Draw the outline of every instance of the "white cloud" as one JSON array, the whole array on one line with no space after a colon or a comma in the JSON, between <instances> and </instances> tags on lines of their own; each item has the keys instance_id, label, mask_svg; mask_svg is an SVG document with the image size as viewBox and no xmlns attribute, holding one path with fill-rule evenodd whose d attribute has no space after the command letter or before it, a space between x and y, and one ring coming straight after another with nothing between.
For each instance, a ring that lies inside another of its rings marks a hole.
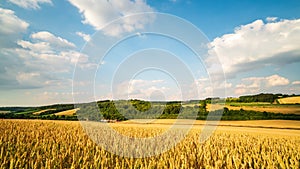
<instances>
[{"instance_id":1,"label":"white cloud","mask_svg":"<svg viewBox=\"0 0 300 169\"><path fill-rule=\"evenodd\" d=\"M40 52L46 53L50 53L54 52L52 51L49 43L45 42L32 43L28 41L20 40L16 42L18 43L17 44L21 46L22 48L26 49L30 49L31 51Z\"/></svg>"},{"instance_id":2,"label":"white cloud","mask_svg":"<svg viewBox=\"0 0 300 169\"><path fill-rule=\"evenodd\" d=\"M126 16L137 13L146 12L153 12L154 10L142 0L121 0L123 1L117 0L97 0L99 1L91 0L68 0L71 4L78 8L84 19L82 22L85 24L88 24L94 27L95 29L100 30L106 25L114 20L124 16ZM152 21L153 18L133 17L125 18L122 22L118 24L102 30L106 35L117 36L124 32L131 32L135 30L144 28L144 25Z\"/></svg>"},{"instance_id":3,"label":"white cloud","mask_svg":"<svg viewBox=\"0 0 300 169\"><path fill-rule=\"evenodd\" d=\"M235 94L240 95L247 93L248 94L255 94L257 93L270 91L275 88L277 87L288 86L289 82L290 81L286 78L276 74L274 75L273 75L265 77L253 77L243 78L241 81L241 83L236 85L234 91Z\"/></svg>"},{"instance_id":4,"label":"white cloud","mask_svg":"<svg viewBox=\"0 0 300 169\"><path fill-rule=\"evenodd\" d=\"M295 85L300 85L300 81L293 81L292 84Z\"/></svg>"},{"instance_id":5,"label":"white cloud","mask_svg":"<svg viewBox=\"0 0 300 169\"><path fill-rule=\"evenodd\" d=\"M90 35L86 34L82 32L76 32L77 35L83 38L86 42L90 41L91 38Z\"/></svg>"},{"instance_id":6,"label":"white cloud","mask_svg":"<svg viewBox=\"0 0 300 169\"><path fill-rule=\"evenodd\" d=\"M225 90L232 87L232 83L226 82L227 81L217 80L215 78L215 80L208 78L201 78L195 80L194 84L191 85L190 90L189 98L194 99L203 99L210 97L225 97Z\"/></svg>"},{"instance_id":7,"label":"white cloud","mask_svg":"<svg viewBox=\"0 0 300 169\"><path fill-rule=\"evenodd\" d=\"M14 11L7 9L0 8L0 36L2 40L0 42L0 46L1 48L8 47L15 45L15 41L22 35L20 34L26 32L26 31L29 25L28 23L16 16Z\"/></svg>"},{"instance_id":8,"label":"white cloud","mask_svg":"<svg viewBox=\"0 0 300 169\"><path fill-rule=\"evenodd\" d=\"M217 55L221 62L225 73L228 78L232 78L238 73L251 71L271 64L280 66L300 61L300 23L300 19L295 20L281 20L277 22L265 23L261 20L257 20L249 24L240 26L235 29L234 33L230 34L226 34L220 37L216 38L208 45L210 49L208 58L206 61L208 65L213 65L215 61L213 56Z\"/></svg>"},{"instance_id":9,"label":"white cloud","mask_svg":"<svg viewBox=\"0 0 300 169\"><path fill-rule=\"evenodd\" d=\"M21 32L25 32L27 29L29 25L28 23L22 20L15 15L14 11L7 9L0 8L0 24L1 22L0 33L3 34L13 34Z\"/></svg>"},{"instance_id":10,"label":"white cloud","mask_svg":"<svg viewBox=\"0 0 300 169\"><path fill-rule=\"evenodd\" d=\"M237 95L241 95L246 93L248 91L246 90L247 86L243 84L238 84L237 86L236 84L235 94Z\"/></svg>"},{"instance_id":11,"label":"white cloud","mask_svg":"<svg viewBox=\"0 0 300 169\"><path fill-rule=\"evenodd\" d=\"M13 53L12 53L10 49L16 47L16 43L18 39L23 35L21 34L26 32L29 25L28 23L16 16L14 11L7 9L0 8L0 38L1 36L0 45L0 55L1 59L0 66L0 85L2 89L10 88L13 86L18 89L18 82L16 79L17 70L22 68L23 67L22 60L20 57L15 57Z\"/></svg>"},{"instance_id":12,"label":"white cloud","mask_svg":"<svg viewBox=\"0 0 300 169\"><path fill-rule=\"evenodd\" d=\"M48 4L52 4L52 1L50 0L8 0L12 3L23 8L30 9L40 9L40 4L44 4L42 3Z\"/></svg>"},{"instance_id":13,"label":"white cloud","mask_svg":"<svg viewBox=\"0 0 300 169\"><path fill-rule=\"evenodd\" d=\"M38 40L49 43L50 44L55 47L64 48L74 48L75 46L75 45L67 40L57 36L55 36L51 33L46 31L43 31L39 32L31 34L31 38L34 40Z\"/></svg>"},{"instance_id":14,"label":"white cloud","mask_svg":"<svg viewBox=\"0 0 300 169\"><path fill-rule=\"evenodd\" d=\"M289 84L289 80L287 78L279 76L280 75L273 75L271 76L270 76L266 78L267 82L267 86L272 86L270 87L275 86L280 86L287 85Z\"/></svg>"},{"instance_id":15,"label":"white cloud","mask_svg":"<svg viewBox=\"0 0 300 169\"><path fill-rule=\"evenodd\" d=\"M171 98L171 94L174 94L174 92L170 92L170 88L166 87L165 81L163 80L152 80L132 79L134 80L126 81L121 82L123 83L116 84L113 88L113 95L114 99L128 99L132 98L148 100L154 99L155 100L162 100L166 99Z\"/></svg>"},{"instance_id":16,"label":"white cloud","mask_svg":"<svg viewBox=\"0 0 300 169\"><path fill-rule=\"evenodd\" d=\"M88 56L87 56L75 50L74 51L75 45L63 38L53 35L51 32L41 32L33 33L28 41L22 40L17 41L18 46L7 48L1 48L0 55L2 60L0 64L0 74L1 72L0 81L1 81L0 86L4 88L42 88L50 86L54 86L58 87L64 81L68 74L71 74L74 69L76 62L80 68L92 68L95 64L89 63Z\"/></svg>"},{"instance_id":17,"label":"white cloud","mask_svg":"<svg viewBox=\"0 0 300 169\"><path fill-rule=\"evenodd\" d=\"M277 20L279 18L277 17L267 17L266 20L268 22L273 22Z\"/></svg>"},{"instance_id":18,"label":"white cloud","mask_svg":"<svg viewBox=\"0 0 300 169\"><path fill-rule=\"evenodd\" d=\"M23 86L33 88L31 87L38 88L45 85L45 81L46 79L42 76L41 75L39 72L18 72L16 75L16 79L20 85L21 84Z\"/></svg>"},{"instance_id":19,"label":"white cloud","mask_svg":"<svg viewBox=\"0 0 300 169\"><path fill-rule=\"evenodd\" d=\"M66 72L70 71L73 66L74 66L77 62L79 66L87 66L88 56L84 55L81 53L74 50L75 45L67 40L57 36L53 35L52 33L43 31L44 32L39 32L31 34L31 41L19 40L17 43L21 48L10 49L14 54L20 57L24 58L24 64L29 67L37 67L37 65L41 65L45 68L48 67L48 71L59 72Z\"/></svg>"},{"instance_id":20,"label":"white cloud","mask_svg":"<svg viewBox=\"0 0 300 169\"><path fill-rule=\"evenodd\" d=\"M19 72L17 76L17 80L20 81L31 81L33 77L37 77L41 75L38 73L29 73Z\"/></svg>"}]
</instances>

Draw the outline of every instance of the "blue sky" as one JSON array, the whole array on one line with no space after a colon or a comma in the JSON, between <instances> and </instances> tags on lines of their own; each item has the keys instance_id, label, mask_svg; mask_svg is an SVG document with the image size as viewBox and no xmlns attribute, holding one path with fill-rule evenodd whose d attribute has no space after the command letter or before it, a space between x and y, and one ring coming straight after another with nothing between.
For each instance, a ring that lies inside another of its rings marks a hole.
<instances>
[{"instance_id":1,"label":"blue sky","mask_svg":"<svg viewBox=\"0 0 300 169\"><path fill-rule=\"evenodd\" d=\"M131 98L176 100L202 98L213 96L224 96L222 87L226 86L226 96L235 96L265 92L296 94L300 94L300 44L300 0L267 0L263 1L253 0L215 0L211 1L173 0L158 1L128 0L121 1L115 0L5 0L0 2L0 50L0 105L40 105L56 103L70 103L80 101L88 101L102 99L126 99ZM160 12L183 18L186 22L179 23L169 32L175 34L181 30L188 30L189 24L194 24L204 35L186 31L185 36L195 44L199 42L199 49L204 45L202 61L197 60L193 53L180 42L166 36L157 36L145 33L155 24L155 30L163 29L164 25L171 24L172 17L159 25L160 14L152 17L130 17L119 20L117 24L105 26L115 19L141 12ZM103 59L96 62L91 62L93 50L98 52L105 49L109 42L124 38L124 35L131 35L122 42L117 44ZM171 61L167 64L157 64L156 66L165 66L170 72L155 68L142 70L137 70L131 74L125 74L139 65L153 63L162 63ZM185 69L185 65L192 78L183 73ZM221 63L218 68L214 67L216 59ZM90 49L93 43L98 45L94 49ZM121 70L123 63L128 65ZM173 73L180 69L180 74ZM115 77L122 77L116 81ZM75 69L75 81L73 75Z\"/></svg>"}]
</instances>

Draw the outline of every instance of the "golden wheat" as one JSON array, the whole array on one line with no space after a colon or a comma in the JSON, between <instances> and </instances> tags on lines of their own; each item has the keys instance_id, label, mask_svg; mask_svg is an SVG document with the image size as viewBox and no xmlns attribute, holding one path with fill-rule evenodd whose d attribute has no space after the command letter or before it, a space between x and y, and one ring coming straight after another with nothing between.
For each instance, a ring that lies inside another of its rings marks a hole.
<instances>
[{"instance_id":1,"label":"golden wheat","mask_svg":"<svg viewBox=\"0 0 300 169\"><path fill-rule=\"evenodd\" d=\"M80 108L75 108L77 109L73 109L64 111L62 111L54 114L58 116L64 115L67 116L73 116L75 113L76 115L76 113L79 109Z\"/></svg>"},{"instance_id":2,"label":"golden wheat","mask_svg":"<svg viewBox=\"0 0 300 169\"><path fill-rule=\"evenodd\" d=\"M267 104L263 106L250 106L252 105L246 106L239 106L225 105L229 110L240 110L240 109L256 111L262 112L266 111L267 112L277 113L290 114L300 114L300 106L294 105L275 105ZM213 104L207 104L207 110L212 111L222 109L224 108L224 105L221 105L216 104L212 105ZM285 104L296 104L296 102L294 99L293 101L284 103ZM287 97L286 99L288 99ZM281 104L283 104L282 102Z\"/></svg>"},{"instance_id":3,"label":"golden wheat","mask_svg":"<svg viewBox=\"0 0 300 169\"><path fill-rule=\"evenodd\" d=\"M0 168L299 168L300 152L300 136L268 135L243 132L231 132L221 131L217 132L204 143L202 145L199 141L200 130L197 128L192 129L186 138L175 147L166 152L156 156L144 158L123 158L106 151L94 143L84 132L79 122L50 121L28 120L0 120ZM156 127L137 125L119 124L111 124L119 132L124 133L133 137L144 137L155 136L160 132L165 130L164 126Z\"/></svg>"},{"instance_id":4,"label":"golden wheat","mask_svg":"<svg viewBox=\"0 0 300 169\"><path fill-rule=\"evenodd\" d=\"M281 104L300 104L300 96L293 96L295 97L290 97L278 99L278 102Z\"/></svg>"},{"instance_id":5,"label":"golden wheat","mask_svg":"<svg viewBox=\"0 0 300 169\"><path fill-rule=\"evenodd\" d=\"M38 115L44 112L51 110L57 110L55 109L43 109L45 110L41 110L33 113L34 115Z\"/></svg>"}]
</instances>

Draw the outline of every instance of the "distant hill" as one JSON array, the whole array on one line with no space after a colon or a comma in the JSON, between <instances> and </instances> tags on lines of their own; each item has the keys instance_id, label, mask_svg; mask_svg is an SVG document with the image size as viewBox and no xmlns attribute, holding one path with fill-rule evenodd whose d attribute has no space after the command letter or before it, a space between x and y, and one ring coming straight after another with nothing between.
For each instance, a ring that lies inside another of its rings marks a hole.
<instances>
[{"instance_id":1,"label":"distant hill","mask_svg":"<svg viewBox=\"0 0 300 169\"><path fill-rule=\"evenodd\" d=\"M0 118L17 119L38 119L57 120L77 120L77 116L75 115L70 116L60 115L62 116L54 115L57 113L74 109L74 105L72 104L54 104L56 105L51 105L35 107L0 107Z\"/></svg>"},{"instance_id":2,"label":"distant hill","mask_svg":"<svg viewBox=\"0 0 300 169\"><path fill-rule=\"evenodd\" d=\"M161 101L155 101L151 102L142 100L120 100L114 101L108 100L96 101L97 108L94 103L87 103L77 104L75 108L73 104L59 104L35 107L4 107L0 108L0 118L21 119L37 119L60 120L89 120L93 121L110 120L116 120L120 121L137 118L141 119L171 119L180 118L205 120L209 117L210 120L256 120L277 119L300 120L300 114L291 114L279 112L276 113L272 112L268 112L264 110L265 103L272 104L277 102L280 104L294 104L300 100L300 96L293 95L273 94L262 94L242 96L238 98L225 99L235 109L222 108L218 110L208 111L206 105L211 104L212 100L220 100L220 98L208 98L204 100L178 101L167 102ZM244 106L253 106L253 108L248 109L238 108L238 106Z\"/></svg>"}]
</instances>

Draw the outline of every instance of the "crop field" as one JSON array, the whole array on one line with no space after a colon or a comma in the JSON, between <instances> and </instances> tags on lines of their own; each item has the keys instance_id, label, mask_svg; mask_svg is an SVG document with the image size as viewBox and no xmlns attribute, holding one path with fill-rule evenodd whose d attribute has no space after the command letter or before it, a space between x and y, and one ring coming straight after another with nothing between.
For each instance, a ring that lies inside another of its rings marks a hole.
<instances>
[{"instance_id":1,"label":"crop field","mask_svg":"<svg viewBox=\"0 0 300 169\"><path fill-rule=\"evenodd\" d=\"M72 116L80 109L76 108L78 109L74 109L63 111L56 113L54 114L58 116L64 115L67 116Z\"/></svg>"},{"instance_id":2,"label":"crop field","mask_svg":"<svg viewBox=\"0 0 300 169\"><path fill-rule=\"evenodd\" d=\"M55 109L43 109L45 110L41 110L33 113L31 114L38 115L44 112L51 110L57 110Z\"/></svg>"},{"instance_id":3,"label":"crop field","mask_svg":"<svg viewBox=\"0 0 300 169\"><path fill-rule=\"evenodd\" d=\"M293 129L300 130L300 121L294 120L250 120L246 121L219 121L216 125L220 126L219 129L226 127L226 126L231 127L245 127L256 128L254 127L261 128L265 128L286 129ZM143 124L153 124L152 127L162 125L170 127L171 125L175 123L176 119L158 119L154 120L138 119L134 119L136 120L132 120L124 121L117 124L134 124L134 125L138 124L142 125ZM206 121L202 120L190 121L189 123L189 120L185 120L186 124L190 124L194 122L194 126L197 127L202 126L206 124ZM280 133L278 134L282 134L284 133ZM291 131L287 132L290 133L290 132ZM255 131L258 132L260 131Z\"/></svg>"},{"instance_id":4,"label":"crop field","mask_svg":"<svg viewBox=\"0 0 300 169\"><path fill-rule=\"evenodd\" d=\"M247 104L248 103L240 103L242 104L236 103L229 103L225 105L225 107L226 107L231 110L240 110L240 109L257 111L262 112L266 111L267 112L277 113L290 114L295 114L300 115L300 105L282 105L272 104L264 103L266 104L258 103L260 104L254 103L255 104L251 103ZM210 111L217 110L223 108L224 106L220 105L216 104L212 105L213 104L207 104L207 109Z\"/></svg>"},{"instance_id":5,"label":"crop field","mask_svg":"<svg viewBox=\"0 0 300 169\"><path fill-rule=\"evenodd\" d=\"M296 96L294 97L290 97L279 99L278 100L279 103L282 104L300 104L300 96Z\"/></svg>"},{"instance_id":6,"label":"crop field","mask_svg":"<svg viewBox=\"0 0 300 169\"><path fill-rule=\"evenodd\" d=\"M0 109L0 114L3 113L3 114L8 113L10 113L10 111L1 111Z\"/></svg>"},{"instance_id":7,"label":"crop field","mask_svg":"<svg viewBox=\"0 0 300 169\"><path fill-rule=\"evenodd\" d=\"M145 158L127 158L118 156L111 153L98 146L86 135L79 122L69 121L13 120L0 120L0 168L300 168L300 130L282 129L248 128L247 125L243 127L221 126L216 131L210 138L203 143L199 142L200 133L204 122L196 122L199 124L194 126L184 140L171 149L159 155ZM134 122L115 123L107 124L119 132L134 137L150 137L160 134L169 128L173 120L150 121L151 124L135 124ZM271 126L282 125L298 126L298 121L267 121L266 123ZM258 121L257 125L262 125L265 121ZM123 147L130 146L124 143Z\"/></svg>"},{"instance_id":8,"label":"crop field","mask_svg":"<svg viewBox=\"0 0 300 169\"><path fill-rule=\"evenodd\" d=\"M235 106L225 106L229 109L236 110L240 110L241 108L245 110L250 110L259 111L263 112L263 111L275 113L292 114L300 114L300 106L296 105L295 106L291 105L283 105L285 106L279 105L272 105L268 106L243 106L239 107Z\"/></svg>"}]
</instances>

